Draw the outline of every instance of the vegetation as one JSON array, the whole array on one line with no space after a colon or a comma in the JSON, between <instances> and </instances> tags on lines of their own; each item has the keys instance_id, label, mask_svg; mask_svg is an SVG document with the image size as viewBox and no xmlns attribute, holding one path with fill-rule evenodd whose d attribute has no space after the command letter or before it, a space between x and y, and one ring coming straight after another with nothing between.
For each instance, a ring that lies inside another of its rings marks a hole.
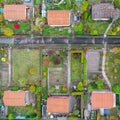
<instances>
[{"instance_id":1,"label":"vegetation","mask_svg":"<svg viewBox=\"0 0 120 120\"><path fill-rule=\"evenodd\" d=\"M117 93L118 95L120 92L120 84L115 84L113 87L113 92Z\"/></svg>"},{"instance_id":2,"label":"vegetation","mask_svg":"<svg viewBox=\"0 0 120 120\"><path fill-rule=\"evenodd\" d=\"M79 24L74 26L75 35L76 34L81 34L79 35L83 34L83 23L81 21Z\"/></svg>"},{"instance_id":3,"label":"vegetation","mask_svg":"<svg viewBox=\"0 0 120 120\"><path fill-rule=\"evenodd\" d=\"M16 84L23 87L27 85L25 84L33 84L38 85L39 83L40 75L39 70L40 72L40 61L39 54L40 54L39 50L32 49L26 50L28 49L13 49L12 53L13 51L13 80L15 83ZM34 74L29 74L31 67L32 68L36 69L34 70L36 71L32 70L31 71L32 72L34 72ZM22 60L22 64L21 62Z\"/></svg>"},{"instance_id":4,"label":"vegetation","mask_svg":"<svg viewBox=\"0 0 120 120\"><path fill-rule=\"evenodd\" d=\"M77 90L79 91L83 91L84 87L83 88L83 83L81 82L79 82L77 86Z\"/></svg>"},{"instance_id":5,"label":"vegetation","mask_svg":"<svg viewBox=\"0 0 120 120\"><path fill-rule=\"evenodd\" d=\"M111 50L107 52L107 61L106 62L107 74L112 85L113 87L115 84L119 84L120 82L120 77L119 73L120 69L120 48L118 47L114 47L113 49L109 49Z\"/></svg>"},{"instance_id":6,"label":"vegetation","mask_svg":"<svg viewBox=\"0 0 120 120\"><path fill-rule=\"evenodd\" d=\"M91 92L93 90L101 90L105 87L104 83L100 80L97 80L97 81L90 83L88 87L88 91Z\"/></svg>"}]
</instances>

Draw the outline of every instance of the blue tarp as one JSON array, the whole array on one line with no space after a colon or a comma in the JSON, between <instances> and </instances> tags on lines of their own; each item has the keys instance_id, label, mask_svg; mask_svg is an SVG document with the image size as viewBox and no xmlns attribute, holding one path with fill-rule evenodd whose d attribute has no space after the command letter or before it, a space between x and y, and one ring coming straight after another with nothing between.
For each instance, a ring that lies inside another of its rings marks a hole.
<instances>
[{"instance_id":1,"label":"blue tarp","mask_svg":"<svg viewBox=\"0 0 120 120\"><path fill-rule=\"evenodd\" d=\"M104 109L104 116L106 116L106 117L110 115L110 110L108 109Z\"/></svg>"},{"instance_id":2,"label":"blue tarp","mask_svg":"<svg viewBox=\"0 0 120 120\"><path fill-rule=\"evenodd\" d=\"M0 13L3 13L3 8L0 8Z\"/></svg>"}]
</instances>

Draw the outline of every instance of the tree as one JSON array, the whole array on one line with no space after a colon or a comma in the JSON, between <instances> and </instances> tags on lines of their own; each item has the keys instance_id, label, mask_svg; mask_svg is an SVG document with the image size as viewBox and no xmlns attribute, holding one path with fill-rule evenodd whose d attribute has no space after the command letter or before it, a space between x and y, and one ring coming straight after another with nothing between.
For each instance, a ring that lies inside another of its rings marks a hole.
<instances>
[{"instance_id":1,"label":"tree","mask_svg":"<svg viewBox=\"0 0 120 120\"><path fill-rule=\"evenodd\" d=\"M92 92L93 88L92 85L89 85L88 88L88 92Z\"/></svg>"},{"instance_id":2,"label":"tree","mask_svg":"<svg viewBox=\"0 0 120 120\"><path fill-rule=\"evenodd\" d=\"M83 20L87 20L89 16L88 10L87 12L86 10L83 14Z\"/></svg>"},{"instance_id":3,"label":"tree","mask_svg":"<svg viewBox=\"0 0 120 120\"><path fill-rule=\"evenodd\" d=\"M9 37L14 35L14 33L12 29L8 28L4 28L3 32L5 36L8 36Z\"/></svg>"},{"instance_id":4,"label":"tree","mask_svg":"<svg viewBox=\"0 0 120 120\"><path fill-rule=\"evenodd\" d=\"M29 88L30 92L35 92L36 88L36 86L35 85L31 85Z\"/></svg>"},{"instance_id":5,"label":"tree","mask_svg":"<svg viewBox=\"0 0 120 120\"><path fill-rule=\"evenodd\" d=\"M79 24L74 26L74 31L79 34L83 34L83 23L81 21Z\"/></svg>"},{"instance_id":6,"label":"tree","mask_svg":"<svg viewBox=\"0 0 120 120\"><path fill-rule=\"evenodd\" d=\"M73 113L76 117L78 115L80 111L77 109L73 111Z\"/></svg>"},{"instance_id":7,"label":"tree","mask_svg":"<svg viewBox=\"0 0 120 120\"><path fill-rule=\"evenodd\" d=\"M14 117L12 113L8 114L8 120L13 120Z\"/></svg>"},{"instance_id":8,"label":"tree","mask_svg":"<svg viewBox=\"0 0 120 120\"><path fill-rule=\"evenodd\" d=\"M103 82L99 80L100 81L96 81L95 84L97 85L97 89L103 89L104 87L104 83Z\"/></svg>"},{"instance_id":9,"label":"tree","mask_svg":"<svg viewBox=\"0 0 120 120\"><path fill-rule=\"evenodd\" d=\"M118 93L120 93L120 84L115 84L113 87L113 92Z\"/></svg>"},{"instance_id":10,"label":"tree","mask_svg":"<svg viewBox=\"0 0 120 120\"><path fill-rule=\"evenodd\" d=\"M114 0L114 4L116 7L120 7L120 0Z\"/></svg>"},{"instance_id":11,"label":"tree","mask_svg":"<svg viewBox=\"0 0 120 120\"><path fill-rule=\"evenodd\" d=\"M83 83L81 82L79 82L77 86L77 88L79 91L83 91L84 87L83 88Z\"/></svg>"},{"instance_id":12,"label":"tree","mask_svg":"<svg viewBox=\"0 0 120 120\"><path fill-rule=\"evenodd\" d=\"M89 5L88 1L83 1L81 8L83 12L87 10Z\"/></svg>"}]
</instances>

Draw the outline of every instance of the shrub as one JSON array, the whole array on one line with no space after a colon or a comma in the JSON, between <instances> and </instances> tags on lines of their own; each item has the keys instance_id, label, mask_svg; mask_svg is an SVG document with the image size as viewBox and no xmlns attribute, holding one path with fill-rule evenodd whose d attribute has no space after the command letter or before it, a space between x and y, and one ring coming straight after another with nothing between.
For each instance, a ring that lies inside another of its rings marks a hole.
<instances>
[{"instance_id":1,"label":"shrub","mask_svg":"<svg viewBox=\"0 0 120 120\"><path fill-rule=\"evenodd\" d=\"M90 33L90 35L98 35L98 31L96 30L91 30Z\"/></svg>"},{"instance_id":2,"label":"shrub","mask_svg":"<svg viewBox=\"0 0 120 120\"><path fill-rule=\"evenodd\" d=\"M30 68L29 70L29 74L32 75L34 75L36 73L36 69L34 68Z\"/></svg>"},{"instance_id":3,"label":"shrub","mask_svg":"<svg viewBox=\"0 0 120 120\"><path fill-rule=\"evenodd\" d=\"M60 63L60 59L57 59L57 57L54 61L55 66L56 65L59 65Z\"/></svg>"},{"instance_id":4,"label":"shrub","mask_svg":"<svg viewBox=\"0 0 120 120\"><path fill-rule=\"evenodd\" d=\"M36 86L35 85L31 85L29 88L30 92L35 92L36 88Z\"/></svg>"},{"instance_id":5,"label":"shrub","mask_svg":"<svg viewBox=\"0 0 120 120\"><path fill-rule=\"evenodd\" d=\"M84 87L83 88L83 83L81 82L79 82L77 86L77 88L79 91L83 91Z\"/></svg>"},{"instance_id":6,"label":"shrub","mask_svg":"<svg viewBox=\"0 0 120 120\"><path fill-rule=\"evenodd\" d=\"M10 90L15 91L20 90L20 87L18 86L12 86L10 89Z\"/></svg>"},{"instance_id":7,"label":"shrub","mask_svg":"<svg viewBox=\"0 0 120 120\"><path fill-rule=\"evenodd\" d=\"M37 87L36 88L35 93L38 94L40 94L41 90L41 87L39 86Z\"/></svg>"},{"instance_id":8,"label":"shrub","mask_svg":"<svg viewBox=\"0 0 120 120\"><path fill-rule=\"evenodd\" d=\"M67 86L62 86L61 91L62 89L62 92L66 93L68 89L67 90Z\"/></svg>"},{"instance_id":9,"label":"shrub","mask_svg":"<svg viewBox=\"0 0 120 120\"><path fill-rule=\"evenodd\" d=\"M81 21L79 24L74 26L74 31L79 34L83 34L83 23Z\"/></svg>"},{"instance_id":10,"label":"shrub","mask_svg":"<svg viewBox=\"0 0 120 120\"><path fill-rule=\"evenodd\" d=\"M8 36L9 37L14 35L14 33L12 29L8 28L4 28L3 32L5 36Z\"/></svg>"},{"instance_id":11,"label":"shrub","mask_svg":"<svg viewBox=\"0 0 120 120\"><path fill-rule=\"evenodd\" d=\"M30 113L32 114L28 115L28 118L33 118L37 117L37 114L35 113Z\"/></svg>"},{"instance_id":12,"label":"shrub","mask_svg":"<svg viewBox=\"0 0 120 120\"><path fill-rule=\"evenodd\" d=\"M72 96L79 96L83 94L83 92L72 92Z\"/></svg>"},{"instance_id":13,"label":"shrub","mask_svg":"<svg viewBox=\"0 0 120 120\"><path fill-rule=\"evenodd\" d=\"M8 114L8 120L13 120L14 117L12 113Z\"/></svg>"},{"instance_id":14,"label":"shrub","mask_svg":"<svg viewBox=\"0 0 120 120\"><path fill-rule=\"evenodd\" d=\"M120 93L120 84L115 84L113 87L113 92L118 93Z\"/></svg>"},{"instance_id":15,"label":"shrub","mask_svg":"<svg viewBox=\"0 0 120 120\"><path fill-rule=\"evenodd\" d=\"M83 14L83 20L87 20L89 16L89 14L86 10Z\"/></svg>"}]
</instances>

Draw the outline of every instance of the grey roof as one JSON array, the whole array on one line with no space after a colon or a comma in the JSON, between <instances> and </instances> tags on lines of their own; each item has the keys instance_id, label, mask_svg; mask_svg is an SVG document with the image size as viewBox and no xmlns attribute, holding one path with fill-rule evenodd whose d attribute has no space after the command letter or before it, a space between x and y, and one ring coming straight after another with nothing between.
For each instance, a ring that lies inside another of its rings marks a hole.
<instances>
[{"instance_id":1,"label":"grey roof","mask_svg":"<svg viewBox=\"0 0 120 120\"><path fill-rule=\"evenodd\" d=\"M99 3L101 4L96 4L92 6L92 18L95 20L106 20L113 17L114 7L114 5L109 3Z\"/></svg>"}]
</instances>

